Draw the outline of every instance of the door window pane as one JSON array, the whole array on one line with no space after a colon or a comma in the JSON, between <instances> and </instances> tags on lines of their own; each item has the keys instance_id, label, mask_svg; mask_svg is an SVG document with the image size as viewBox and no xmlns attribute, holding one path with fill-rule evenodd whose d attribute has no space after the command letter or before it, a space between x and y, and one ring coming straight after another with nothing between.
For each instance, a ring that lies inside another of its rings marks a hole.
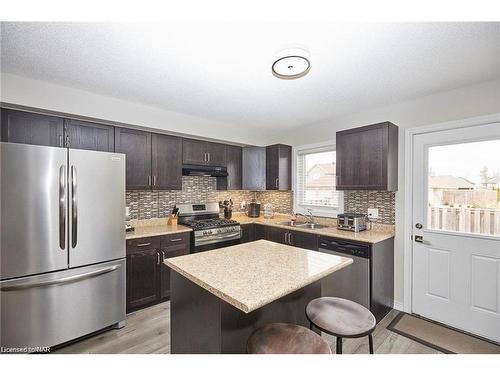
<instances>
[{"instance_id":1,"label":"door window pane","mask_svg":"<svg viewBox=\"0 0 500 375\"><path fill-rule=\"evenodd\" d=\"M427 229L500 236L500 140L492 140L430 147L428 151L428 190Z\"/></svg>"}]
</instances>

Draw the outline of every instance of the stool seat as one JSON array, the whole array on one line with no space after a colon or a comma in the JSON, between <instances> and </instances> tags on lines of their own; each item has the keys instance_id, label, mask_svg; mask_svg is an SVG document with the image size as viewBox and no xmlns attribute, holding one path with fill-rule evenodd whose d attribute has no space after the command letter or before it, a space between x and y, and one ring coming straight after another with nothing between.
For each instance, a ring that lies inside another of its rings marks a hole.
<instances>
[{"instance_id":1,"label":"stool seat","mask_svg":"<svg viewBox=\"0 0 500 375\"><path fill-rule=\"evenodd\" d=\"M247 352L250 354L331 354L330 348L327 342L314 332L304 327L292 324L278 323L274 323L263 326L252 333L247 342Z\"/></svg>"},{"instance_id":2,"label":"stool seat","mask_svg":"<svg viewBox=\"0 0 500 375\"><path fill-rule=\"evenodd\" d=\"M368 309L361 305L352 301L340 298L332 297L321 297L310 301L306 308L306 313L307 317L311 323L322 331L338 337L351 338L366 336L372 333L376 326L376 320L374 316Z\"/></svg>"}]
</instances>

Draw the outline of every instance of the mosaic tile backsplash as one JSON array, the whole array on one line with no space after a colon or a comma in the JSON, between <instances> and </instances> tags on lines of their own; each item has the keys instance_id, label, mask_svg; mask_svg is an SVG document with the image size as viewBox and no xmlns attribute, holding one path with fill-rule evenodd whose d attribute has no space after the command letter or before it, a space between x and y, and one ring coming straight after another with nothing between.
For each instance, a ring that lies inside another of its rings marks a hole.
<instances>
[{"instance_id":1,"label":"mosaic tile backsplash","mask_svg":"<svg viewBox=\"0 0 500 375\"><path fill-rule=\"evenodd\" d=\"M366 214L369 207L370 208L378 208L378 212L379 218L372 222L395 225L395 192L375 191L344 191L344 212Z\"/></svg>"},{"instance_id":2,"label":"mosaic tile backsplash","mask_svg":"<svg viewBox=\"0 0 500 375\"><path fill-rule=\"evenodd\" d=\"M248 202L254 197L263 205L269 203L273 204L273 213L291 214L293 210L293 193L289 191L266 191L256 192L241 190L216 191L216 177L183 176L183 190L149 191L126 191L126 204L130 209L130 219L147 219L168 217L175 204L206 202L216 202L231 198L233 200L235 212L243 212L239 205L243 201ZM345 212L361 213L366 214L368 208L379 208L379 219L373 222L385 224L395 224L395 193L378 191L345 191L344 196L344 208Z\"/></svg>"},{"instance_id":3,"label":"mosaic tile backsplash","mask_svg":"<svg viewBox=\"0 0 500 375\"><path fill-rule=\"evenodd\" d=\"M240 190L216 191L216 178L212 177L186 176L182 176L182 190L148 191L126 191L126 204L130 210L130 219L147 219L168 217L172 210L175 204L206 202L216 202L230 198L233 200L235 213L245 211L239 208L242 201L248 202L254 197L263 204L269 203L273 204L273 211L279 213L290 214L293 209L293 193L289 191L285 191L275 192L271 191L255 192Z\"/></svg>"}]
</instances>

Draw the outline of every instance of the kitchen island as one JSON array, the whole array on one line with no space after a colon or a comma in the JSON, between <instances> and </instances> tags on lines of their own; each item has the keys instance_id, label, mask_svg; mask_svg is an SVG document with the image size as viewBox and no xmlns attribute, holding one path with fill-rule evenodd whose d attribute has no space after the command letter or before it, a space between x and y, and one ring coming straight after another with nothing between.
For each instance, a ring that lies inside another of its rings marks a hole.
<instances>
[{"instance_id":1,"label":"kitchen island","mask_svg":"<svg viewBox=\"0 0 500 375\"><path fill-rule=\"evenodd\" d=\"M321 296L321 279L351 264L352 259L322 253L262 240L215 250L167 259L163 262L174 271L171 274L171 353L245 353L247 337L257 328L270 322L282 322L309 326L305 313L305 307L310 300Z\"/></svg>"}]
</instances>

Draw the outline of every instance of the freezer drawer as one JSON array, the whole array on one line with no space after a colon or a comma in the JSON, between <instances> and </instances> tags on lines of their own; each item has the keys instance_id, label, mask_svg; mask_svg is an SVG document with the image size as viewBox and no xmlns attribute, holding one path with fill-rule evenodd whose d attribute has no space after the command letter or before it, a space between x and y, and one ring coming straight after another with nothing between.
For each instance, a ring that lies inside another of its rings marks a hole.
<instances>
[{"instance_id":1,"label":"freezer drawer","mask_svg":"<svg viewBox=\"0 0 500 375\"><path fill-rule=\"evenodd\" d=\"M125 260L121 259L116 261L37 276L21 278L0 282L1 314L1 321L0 342L2 347L54 346L93 332L111 325L125 319Z\"/></svg>"}]
</instances>

